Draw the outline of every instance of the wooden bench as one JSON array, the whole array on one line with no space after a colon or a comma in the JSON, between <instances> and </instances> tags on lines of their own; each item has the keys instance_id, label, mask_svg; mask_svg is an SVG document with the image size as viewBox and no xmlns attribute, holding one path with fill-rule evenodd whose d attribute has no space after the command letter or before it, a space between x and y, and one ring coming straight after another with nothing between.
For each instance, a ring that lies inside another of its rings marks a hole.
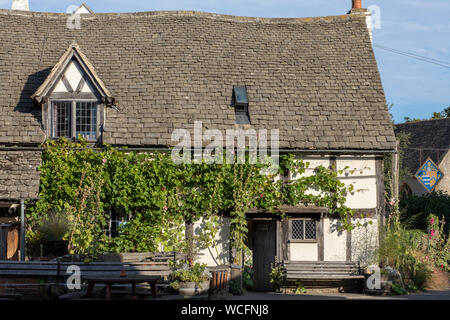
<instances>
[{"instance_id":1,"label":"wooden bench","mask_svg":"<svg viewBox=\"0 0 450 320\"><path fill-rule=\"evenodd\" d=\"M163 280L167 280L172 271L169 261L162 262L160 261L152 261L136 263L102 262L85 263L73 262L45 261L29 261L25 262L5 261L0 261L0 279L7 280L6 283L0 284L0 289L7 288L24 289L30 287L45 286L49 299L51 295L51 287L59 285L65 286L67 278L73 274L73 272L67 272L70 266L77 265L80 269L81 280L85 277L114 276L119 276L124 269L129 276L160 276Z\"/></svg>"},{"instance_id":2,"label":"wooden bench","mask_svg":"<svg viewBox=\"0 0 450 320\"><path fill-rule=\"evenodd\" d=\"M283 261L282 264L284 275L284 287L286 288L287 284L298 281L303 283L332 282L340 282L348 280L355 280L360 281L365 278L361 273L359 262L345 262L325 261L321 262L297 261Z\"/></svg>"}]
</instances>

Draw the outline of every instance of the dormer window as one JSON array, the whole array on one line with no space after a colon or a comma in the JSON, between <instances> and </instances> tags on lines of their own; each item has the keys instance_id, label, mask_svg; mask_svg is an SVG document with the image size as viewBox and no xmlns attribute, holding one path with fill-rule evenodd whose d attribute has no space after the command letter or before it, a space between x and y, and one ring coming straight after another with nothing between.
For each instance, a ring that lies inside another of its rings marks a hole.
<instances>
[{"instance_id":1,"label":"dormer window","mask_svg":"<svg viewBox=\"0 0 450 320\"><path fill-rule=\"evenodd\" d=\"M250 119L249 115L248 106L249 103L248 98L247 91L245 86L234 86L233 89L233 104L235 109L236 123L239 124L250 124Z\"/></svg>"},{"instance_id":2,"label":"dormer window","mask_svg":"<svg viewBox=\"0 0 450 320\"><path fill-rule=\"evenodd\" d=\"M51 101L51 136L54 138L64 137L69 138L77 138L81 135L85 139L89 141L96 141L98 138L99 127L97 111L98 112L97 104L98 105L97 101L78 101L75 100L71 101Z\"/></svg>"},{"instance_id":3,"label":"dormer window","mask_svg":"<svg viewBox=\"0 0 450 320\"><path fill-rule=\"evenodd\" d=\"M48 138L58 138L63 137L71 139L77 139L80 135L88 141L93 142L99 141L104 124L105 114L105 107L114 106L114 99L96 73L94 67L76 44L72 44L55 66L45 81L32 97L36 102L42 106L43 119Z\"/></svg>"}]
</instances>

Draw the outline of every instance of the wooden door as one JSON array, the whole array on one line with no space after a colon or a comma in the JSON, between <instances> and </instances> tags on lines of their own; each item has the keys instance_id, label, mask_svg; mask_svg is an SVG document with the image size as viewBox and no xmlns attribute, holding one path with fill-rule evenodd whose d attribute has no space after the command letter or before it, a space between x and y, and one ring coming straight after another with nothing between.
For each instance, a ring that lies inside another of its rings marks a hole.
<instances>
[{"instance_id":1,"label":"wooden door","mask_svg":"<svg viewBox=\"0 0 450 320\"><path fill-rule=\"evenodd\" d=\"M271 269L271 264L275 263L276 249L276 221L253 221L252 235L253 243L253 271L254 269L253 280L254 285L253 288L256 291L272 291L273 286L271 285L269 276Z\"/></svg>"}]
</instances>

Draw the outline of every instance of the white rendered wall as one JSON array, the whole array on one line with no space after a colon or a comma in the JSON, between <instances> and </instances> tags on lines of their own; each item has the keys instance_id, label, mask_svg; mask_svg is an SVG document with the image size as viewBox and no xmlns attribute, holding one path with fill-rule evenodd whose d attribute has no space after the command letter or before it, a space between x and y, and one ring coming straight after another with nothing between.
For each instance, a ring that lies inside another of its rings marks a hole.
<instances>
[{"instance_id":1,"label":"white rendered wall","mask_svg":"<svg viewBox=\"0 0 450 320\"><path fill-rule=\"evenodd\" d=\"M339 220L335 219L325 218L324 221L324 261L346 261L346 256L347 238L346 231L341 231L337 228L341 225Z\"/></svg>"},{"instance_id":2,"label":"white rendered wall","mask_svg":"<svg viewBox=\"0 0 450 320\"><path fill-rule=\"evenodd\" d=\"M377 261L377 252L379 240L379 226L377 218L365 218L363 219L354 219L353 221L354 223L359 222L362 226L353 230L352 231L352 239L351 243L352 251L352 261L360 261L362 266L367 266L372 264ZM371 222L372 224L368 223Z\"/></svg>"},{"instance_id":3,"label":"white rendered wall","mask_svg":"<svg viewBox=\"0 0 450 320\"><path fill-rule=\"evenodd\" d=\"M450 151L448 151L446 155L443 159L439 165L440 170L442 171L444 175L442 179L437 183L436 190L438 191L442 191L446 192L450 194Z\"/></svg>"},{"instance_id":4,"label":"white rendered wall","mask_svg":"<svg viewBox=\"0 0 450 320\"><path fill-rule=\"evenodd\" d=\"M83 76L82 70L78 63L74 63L74 61L71 61L65 70L64 75L69 83L73 90L76 90ZM63 80L59 80L54 89L53 92L58 93L64 93L68 92L66 87L62 81ZM80 91L83 93L93 93L94 91L90 83L89 79L85 79L85 83Z\"/></svg>"},{"instance_id":5,"label":"white rendered wall","mask_svg":"<svg viewBox=\"0 0 450 320\"><path fill-rule=\"evenodd\" d=\"M344 170L344 174L339 176L340 180L344 182L347 187L353 184L355 192L352 194L348 194L346 204L349 207L353 209L360 209L377 208L377 190L376 167L376 161L374 158L356 157L350 160L348 156L343 159L337 158L337 171Z\"/></svg>"},{"instance_id":6,"label":"white rendered wall","mask_svg":"<svg viewBox=\"0 0 450 320\"><path fill-rule=\"evenodd\" d=\"M376 161L373 156L344 156L336 158L336 166L338 171L344 170L344 173L338 177L347 187L353 185L355 191L347 196L346 205L353 209L377 209L377 182ZM369 256L373 256L373 248L377 248L378 238L378 222L376 218L371 219L360 219L359 222L365 226L352 231L352 260L356 261L360 260L369 261ZM338 231L339 219L324 218L324 261L346 261L347 255L347 231ZM304 261L318 261L318 249L317 244L299 243L289 243L291 260ZM319 158L315 156L312 160L306 157L301 160L311 163L303 176L309 176L314 174L314 169L321 165L329 169L331 163L329 157ZM316 190L312 190L308 193L319 194ZM368 225L367 221L372 221L373 225ZM292 179L299 179L296 175ZM363 251L366 249L372 249L369 251Z\"/></svg>"},{"instance_id":7,"label":"white rendered wall","mask_svg":"<svg viewBox=\"0 0 450 320\"><path fill-rule=\"evenodd\" d=\"M316 243L291 243L289 244L290 252L290 260L295 261L317 261L318 259L318 244Z\"/></svg>"},{"instance_id":8,"label":"white rendered wall","mask_svg":"<svg viewBox=\"0 0 450 320\"><path fill-rule=\"evenodd\" d=\"M202 254L196 261L207 264L207 266L215 266L219 265L228 264L230 255L230 218L220 217L219 220L219 227L215 238L216 240L216 245L217 246L201 250L200 253ZM203 229L202 225L204 220L202 219L194 223L194 235L200 235Z\"/></svg>"}]
</instances>

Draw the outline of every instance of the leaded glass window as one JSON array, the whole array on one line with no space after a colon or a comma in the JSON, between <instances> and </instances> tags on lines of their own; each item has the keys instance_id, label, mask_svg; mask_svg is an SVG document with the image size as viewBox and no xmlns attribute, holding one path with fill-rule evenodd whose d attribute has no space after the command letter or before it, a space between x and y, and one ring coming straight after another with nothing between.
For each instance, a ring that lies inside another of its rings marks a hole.
<instances>
[{"instance_id":1,"label":"leaded glass window","mask_svg":"<svg viewBox=\"0 0 450 320\"><path fill-rule=\"evenodd\" d=\"M51 104L51 134L53 138L65 137L68 138L76 138L80 135L88 141L96 141L98 137L98 119L97 115L98 103L93 101L53 101Z\"/></svg>"},{"instance_id":2,"label":"leaded glass window","mask_svg":"<svg viewBox=\"0 0 450 320\"><path fill-rule=\"evenodd\" d=\"M52 112L53 110L54 128L53 126L54 133L52 134L56 137L67 137L65 138L71 137L71 102L65 101L61 101L57 102L54 102Z\"/></svg>"},{"instance_id":3,"label":"leaded glass window","mask_svg":"<svg viewBox=\"0 0 450 320\"><path fill-rule=\"evenodd\" d=\"M291 220L291 239L294 240L317 240L317 221L315 220Z\"/></svg>"},{"instance_id":4,"label":"leaded glass window","mask_svg":"<svg viewBox=\"0 0 450 320\"><path fill-rule=\"evenodd\" d=\"M97 104L92 102L76 102L76 136L81 135L86 139L91 141L96 139L97 135Z\"/></svg>"},{"instance_id":5,"label":"leaded glass window","mask_svg":"<svg viewBox=\"0 0 450 320\"><path fill-rule=\"evenodd\" d=\"M292 239L299 240L303 240L304 229L303 227L304 225L303 220L293 220L292 223Z\"/></svg>"},{"instance_id":6,"label":"leaded glass window","mask_svg":"<svg viewBox=\"0 0 450 320\"><path fill-rule=\"evenodd\" d=\"M305 221L305 240L315 240L316 238L316 221L312 220L308 220L310 221Z\"/></svg>"}]
</instances>

